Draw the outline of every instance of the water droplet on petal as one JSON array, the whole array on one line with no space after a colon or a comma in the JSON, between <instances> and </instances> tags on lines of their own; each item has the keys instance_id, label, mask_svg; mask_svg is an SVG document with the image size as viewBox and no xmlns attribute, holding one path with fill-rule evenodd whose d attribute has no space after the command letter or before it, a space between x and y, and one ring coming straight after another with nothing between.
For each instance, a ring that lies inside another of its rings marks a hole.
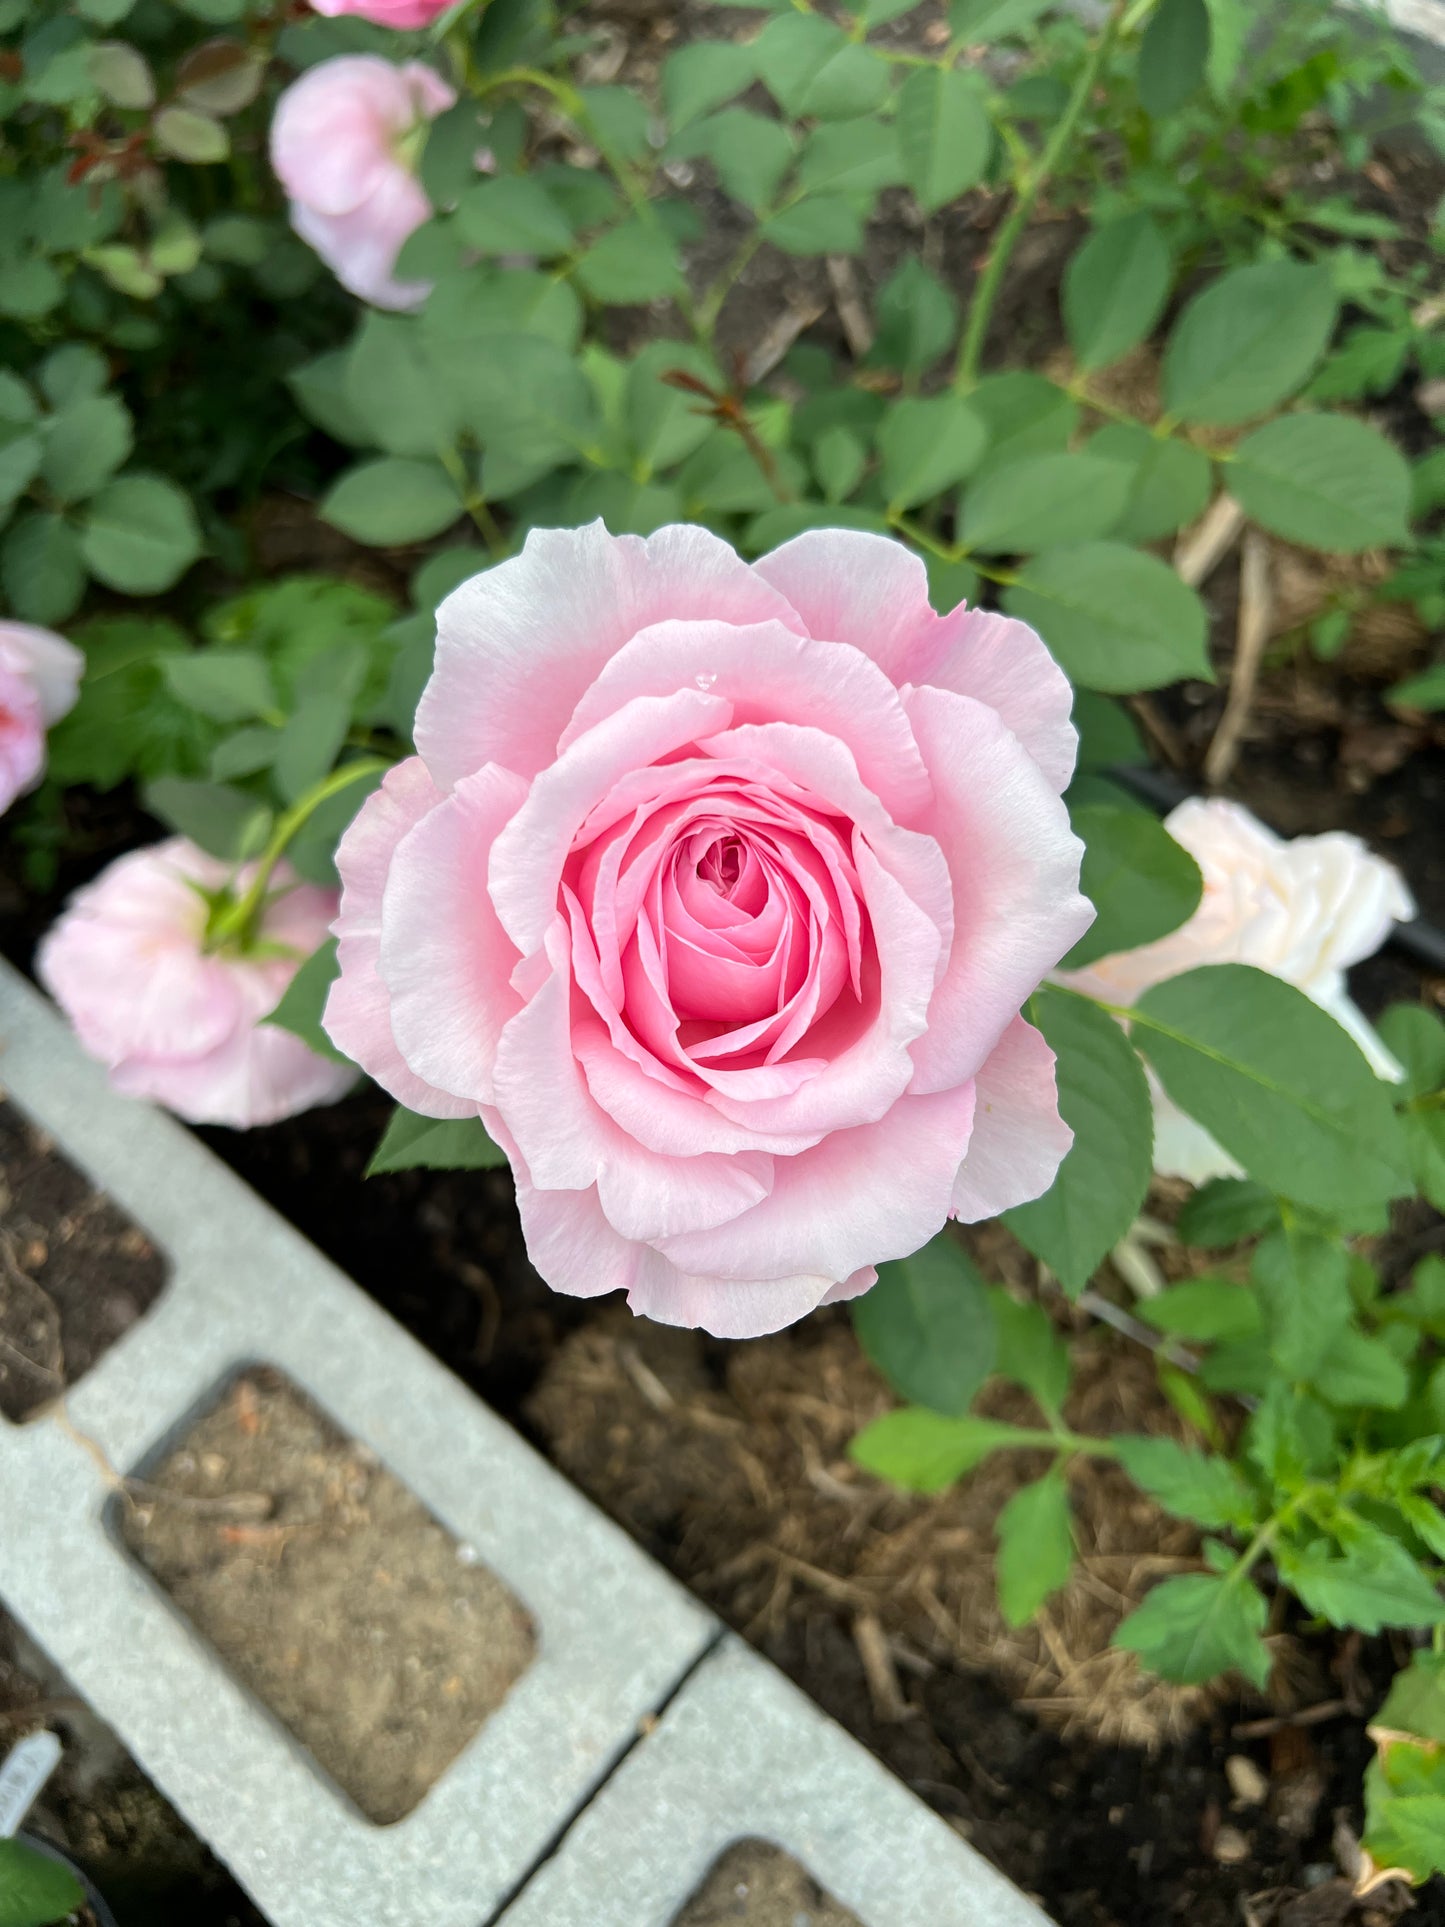
<instances>
[{"instance_id":1,"label":"water droplet on petal","mask_svg":"<svg viewBox=\"0 0 1445 1927\"><path fill-rule=\"evenodd\" d=\"M717 672L713 671L698 672L695 677L695 681L698 688L705 691L711 688L717 681Z\"/></svg>"}]
</instances>

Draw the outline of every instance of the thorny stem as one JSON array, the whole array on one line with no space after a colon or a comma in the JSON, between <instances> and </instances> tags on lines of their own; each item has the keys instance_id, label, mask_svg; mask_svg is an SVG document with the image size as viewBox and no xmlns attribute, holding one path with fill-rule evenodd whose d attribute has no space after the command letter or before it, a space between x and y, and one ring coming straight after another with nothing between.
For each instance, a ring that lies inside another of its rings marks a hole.
<instances>
[{"instance_id":1,"label":"thorny stem","mask_svg":"<svg viewBox=\"0 0 1445 1927\"><path fill-rule=\"evenodd\" d=\"M253 928L265 902L271 876L292 839L318 807L355 782L392 767L390 759L374 756L350 761L310 788L279 818L247 888L208 933L212 947L238 940L244 948L254 934Z\"/></svg>"},{"instance_id":2,"label":"thorny stem","mask_svg":"<svg viewBox=\"0 0 1445 1927\"><path fill-rule=\"evenodd\" d=\"M1121 30L1127 9L1127 0L1114 0L1104 27L1090 50L1067 105L1035 165L1018 179L1013 207L1003 224L976 289L959 351L954 384L956 391L964 395L976 384L992 311L1013 252L1045 184L1065 154L1105 62Z\"/></svg>"}]
</instances>

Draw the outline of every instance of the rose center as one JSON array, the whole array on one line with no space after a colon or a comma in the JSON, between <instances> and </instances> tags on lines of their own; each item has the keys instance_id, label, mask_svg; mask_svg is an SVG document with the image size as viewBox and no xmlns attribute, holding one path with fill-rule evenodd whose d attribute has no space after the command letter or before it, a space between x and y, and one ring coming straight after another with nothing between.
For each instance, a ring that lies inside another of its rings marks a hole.
<instances>
[{"instance_id":1,"label":"rose center","mask_svg":"<svg viewBox=\"0 0 1445 1927\"><path fill-rule=\"evenodd\" d=\"M708 848L697 865L697 875L721 896L729 897L735 889L743 867L744 853L741 839L734 833L716 839Z\"/></svg>"}]
</instances>

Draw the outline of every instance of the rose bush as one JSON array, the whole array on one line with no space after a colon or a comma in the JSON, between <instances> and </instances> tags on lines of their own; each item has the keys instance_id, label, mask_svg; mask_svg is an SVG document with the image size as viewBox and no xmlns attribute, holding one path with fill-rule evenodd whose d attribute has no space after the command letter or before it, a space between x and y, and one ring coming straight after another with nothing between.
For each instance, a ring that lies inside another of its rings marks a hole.
<instances>
[{"instance_id":1,"label":"rose bush","mask_svg":"<svg viewBox=\"0 0 1445 1927\"><path fill-rule=\"evenodd\" d=\"M430 203L414 172L420 135L426 124L454 102L456 92L430 67L417 61L398 66L377 55L343 55L319 63L288 88L278 102L271 130L271 162L290 200L292 227L313 247L347 289L381 309L404 310L418 306L430 291L427 283L397 281L392 273L401 244L431 215Z\"/></svg>"},{"instance_id":2,"label":"rose bush","mask_svg":"<svg viewBox=\"0 0 1445 1927\"><path fill-rule=\"evenodd\" d=\"M1345 970L1377 952L1394 922L1412 919L1416 908L1399 872L1352 835L1340 832L1283 839L1240 805L1223 799L1191 799L1177 806L1164 822L1168 832L1196 859L1204 890L1198 908L1182 926L1153 943L1099 959L1085 971L1060 974L1061 980L1103 1000L1133 1005L1149 988L1201 965L1250 964L1296 986L1336 1020L1360 1047L1378 1075L1398 1082L1402 1070L1350 997ZM1154 1162L1156 1170L1201 1184L1212 1178L1241 1175L1241 1168L1200 1125L1182 1112L1150 1077L1154 1108Z\"/></svg>"},{"instance_id":3,"label":"rose bush","mask_svg":"<svg viewBox=\"0 0 1445 1927\"><path fill-rule=\"evenodd\" d=\"M59 635L30 624L0 620L0 812L38 783L45 769L46 731L74 707L84 663L81 652Z\"/></svg>"},{"instance_id":4,"label":"rose bush","mask_svg":"<svg viewBox=\"0 0 1445 1927\"><path fill-rule=\"evenodd\" d=\"M36 954L37 976L69 1017L85 1050L108 1067L112 1087L124 1094L152 1098L193 1122L247 1127L269 1123L339 1097L354 1080L350 1068L320 1056L290 1032L263 1024L302 963L323 942L336 906L336 892L301 884L285 864L272 869L258 922L244 950L217 938L218 918L245 893L255 866L234 869L177 837L119 858L75 896Z\"/></svg>"},{"instance_id":5,"label":"rose bush","mask_svg":"<svg viewBox=\"0 0 1445 1927\"><path fill-rule=\"evenodd\" d=\"M512 1161L532 1261L554 1287L583 1296L625 1287L634 1310L731 1337L762 1333L869 1287L879 1261L913 1252L951 1216L977 1220L1045 1191L1071 1139L1057 1109L1052 1053L1018 1011L1093 916L1077 887L1081 851L1060 798L1075 758L1069 685L1027 626L992 614L932 611L923 564L890 540L841 531L806 533L751 566L697 527L616 539L598 523L583 531L534 531L520 556L464 584L441 606L435 670L416 717L418 756L393 770L341 844L340 964L324 1020L335 1043L410 1108L436 1117L480 1116Z\"/></svg>"}]
</instances>

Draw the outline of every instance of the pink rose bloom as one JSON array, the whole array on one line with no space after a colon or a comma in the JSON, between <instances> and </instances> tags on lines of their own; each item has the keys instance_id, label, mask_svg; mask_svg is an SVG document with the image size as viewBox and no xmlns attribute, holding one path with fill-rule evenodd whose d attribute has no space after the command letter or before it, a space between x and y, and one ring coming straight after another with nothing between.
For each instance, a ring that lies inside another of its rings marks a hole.
<instances>
[{"instance_id":1,"label":"pink rose bloom","mask_svg":"<svg viewBox=\"0 0 1445 1927\"><path fill-rule=\"evenodd\" d=\"M871 1285L877 1262L910 1254L952 1217L980 1219L1044 1192L1072 1138L1058 1113L1052 1052L1019 1014L1022 1003L1093 918L1077 887L1081 851L1060 798L1076 749L1069 685L1029 628L994 614L932 611L922 562L893 541L852 532L807 533L749 567L722 540L695 526L613 538L599 522L582 531L533 531L521 555L464 584L441 605L436 665L416 716L417 756L394 769L341 844L340 972L324 1016L334 1041L410 1109L441 1118L480 1117L512 1161L530 1258L552 1287L585 1297L623 1288L635 1312L733 1337L761 1334Z\"/></svg>"},{"instance_id":2,"label":"pink rose bloom","mask_svg":"<svg viewBox=\"0 0 1445 1927\"><path fill-rule=\"evenodd\" d=\"M1229 963L1251 964L1298 987L1349 1032L1378 1075L1397 1082L1404 1074L1349 995L1345 971L1378 951L1394 921L1413 918L1415 906L1399 872L1352 835L1336 832L1283 840L1240 805L1221 799L1192 799L1178 806L1164 821L1173 838L1195 858L1203 877L1203 898L1193 916L1180 928L1151 944L1100 959L1081 972L1059 974L1064 981L1113 1003L1131 1005L1155 984L1199 966ZM1155 1169L1201 1184L1214 1177L1242 1175L1240 1168L1202 1127L1174 1105L1150 1073L1155 1107Z\"/></svg>"},{"instance_id":3,"label":"pink rose bloom","mask_svg":"<svg viewBox=\"0 0 1445 1927\"><path fill-rule=\"evenodd\" d=\"M73 707L84 666L82 651L50 631L24 623L0 620L0 814L41 780L46 762L46 731Z\"/></svg>"},{"instance_id":4,"label":"pink rose bloom","mask_svg":"<svg viewBox=\"0 0 1445 1927\"><path fill-rule=\"evenodd\" d=\"M349 1068L317 1055L297 1035L264 1024L302 962L325 940L337 893L298 883L286 864L277 865L258 935L264 948L251 955L203 948L209 909L206 894L229 884L243 892L255 869L233 869L180 837L122 856L75 896L39 948L36 973L72 1023L84 1048L108 1067L113 1088L126 1095L153 1099L192 1122L248 1127L270 1123L340 1097L355 1079Z\"/></svg>"},{"instance_id":5,"label":"pink rose bloom","mask_svg":"<svg viewBox=\"0 0 1445 1927\"><path fill-rule=\"evenodd\" d=\"M271 159L275 171L291 200L291 224L331 268L344 287L380 309L412 309L425 300L430 284L395 281L392 271L403 243L433 212L414 171L422 128L455 101L455 92L432 68L414 61L399 66L377 55L337 56L310 69L280 96L271 130Z\"/></svg>"},{"instance_id":6,"label":"pink rose bloom","mask_svg":"<svg viewBox=\"0 0 1445 1927\"><path fill-rule=\"evenodd\" d=\"M412 30L427 26L452 5L452 0L309 0L315 12L328 17L355 15L378 25L402 31Z\"/></svg>"}]
</instances>

